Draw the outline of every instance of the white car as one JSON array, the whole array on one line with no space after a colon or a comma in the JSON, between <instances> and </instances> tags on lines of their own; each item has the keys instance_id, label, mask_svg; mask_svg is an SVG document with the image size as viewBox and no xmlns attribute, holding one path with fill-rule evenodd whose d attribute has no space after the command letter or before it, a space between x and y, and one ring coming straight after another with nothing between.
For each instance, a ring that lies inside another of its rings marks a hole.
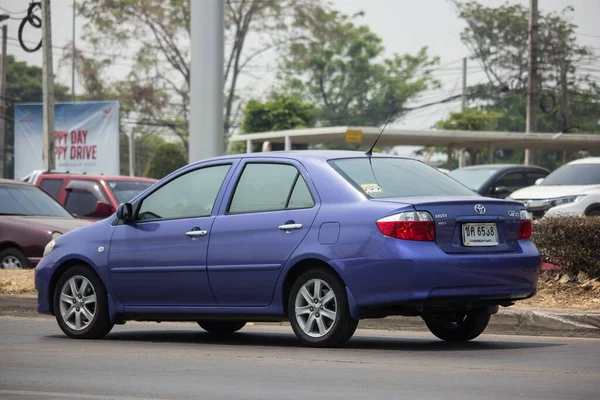
<instances>
[{"instance_id":1,"label":"white car","mask_svg":"<svg viewBox=\"0 0 600 400\"><path fill-rule=\"evenodd\" d=\"M591 157L570 162L554 171L544 179L540 178L535 185L515 191L510 195L510 199L523 202L529 212L533 214L534 218L575 215L600 216L600 157Z\"/></svg>"}]
</instances>

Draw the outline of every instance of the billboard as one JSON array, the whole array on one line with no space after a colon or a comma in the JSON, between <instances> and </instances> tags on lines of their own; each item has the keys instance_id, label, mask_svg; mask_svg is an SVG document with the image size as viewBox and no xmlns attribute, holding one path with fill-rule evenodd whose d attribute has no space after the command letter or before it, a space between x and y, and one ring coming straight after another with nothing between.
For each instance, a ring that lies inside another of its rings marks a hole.
<instances>
[{"instance_id":1,"label":"billboard","mask_svg":"<svg viewBox=\"0 0 600 400\"><path fill-rule=\"evenodd\" d=\"M119 103L115 101L101 102L68 102L55 104L55 129L53 137L55 149L55 170L62 172L114 175L119 175L120 170L119 153ZM14 133L14 139L15 179L20 179L34 171L43 169L43 108L41 104L15 104Z\"/></svg>"}]
</instances>

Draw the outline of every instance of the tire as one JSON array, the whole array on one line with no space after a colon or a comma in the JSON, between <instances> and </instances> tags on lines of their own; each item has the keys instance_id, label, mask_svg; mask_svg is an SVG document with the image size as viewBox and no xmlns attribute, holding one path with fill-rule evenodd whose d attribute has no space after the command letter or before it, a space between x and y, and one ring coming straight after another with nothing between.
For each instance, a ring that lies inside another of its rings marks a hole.
<instances>
[{"instance_id":1,"label":"tire","mask_svg":"<svg viewBox=\"0 0 600 400\"><path fill-rule=\"evenodd\" d=\"M288 316L292 327L297 337L303 344L313 347L337 347L345 344L353 336L358 324L358 320L351 318L345 287L332 273L324 269L313 269L304 273L296 280L291 288L288 299ZM315 288L318 292L315 297Z\"/></svg>"},{"instance_id":2,"label":"tire","mask_svg":"<svg viewBox=\"0 0 600 400\"><path fill-rule=\"evenodd\" d=\"M588 212L586 215L586 216L591 217L599 217L600 215L600 206L589 211Z\"/></svg>"},{"instance_id":3,"label":"tire","mask_svg":"<svg viewBox=\"0 0 600 400\"><path fill-rule=\"evenodd\" d=\"M425 323L432 334L445 341L456 342L465 342L474 339L484 332L489 322L491 316L486 309L477 309L467 312L462 319L454 320L448 317L444 318L424 318Z\"/></svg>"},{"instance_id":4,"label":"tire","mask_svg":"<svg viewBox=\"0 0 600 400\"><path fill-rule=\"evenodd\" d=\"M18 270L23 269L27 269L31 268L30 264L22 252L18 248L10 247L0 251L0 269L13 269Z\"/></svg>"},{"instance_id":5,"label":"tire","mask_svg":"<svg viewBox=\"0 0 600 400\"><path fill-rule=\"evenodd\" d=\"M58 280L53 297L54 313L59 326L67 336L77 339L98 339L107 335L114 325L110 320L106 290L101 280L88 266L81 265L67 269Z\"/></svg>"},{"instance_id":6,"label":"tire","mask_svg":"<svg viewBox=\"0 0 600 400\"><path fill-rule=\"evenodd\" d=\"M204 320L202 321L198 321L199 326L206 331L211 334L218 335L227 335L232 334L242 329L246 324L246 322L238 321L218 321Z\"/></svg>"}]
</instances>

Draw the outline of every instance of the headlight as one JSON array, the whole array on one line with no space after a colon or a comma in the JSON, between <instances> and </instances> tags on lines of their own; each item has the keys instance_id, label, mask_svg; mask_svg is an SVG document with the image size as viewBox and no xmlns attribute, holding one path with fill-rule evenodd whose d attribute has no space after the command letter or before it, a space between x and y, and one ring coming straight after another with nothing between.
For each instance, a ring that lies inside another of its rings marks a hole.
<instances>
[{"instance_id":1,"label":"headlight","mask_svg":"<svg viewBox=\"0 0 600 400\"><path fill-rule=\"evenodd\" d=\"M63 233L61 232L56 231L52 232L51 236L53 240L54 240L63 235Z\"/></svg>"},{"instance_id":2,"label":"headlight","mask_svg":"<svg viewBox=\"0 0 600 400\"><path fill-rule=\"evenodd\" d=\"M47 256L50 252L51 253L55 246L55 240L53 239L45 246L43 254L43 257Z\"/></svg>"},{"instance_id":3,"label":"headlight","mask_svg":"<svg viewBox=\"0 0 600 400\"><path fill-rule=\"evenodd\" d=\"M550 202L552 206L556 206L571 203L576 202L582 199L586 195L577 195L573 196L570 196L553 199Z\"/></svg>"}]
</instances>

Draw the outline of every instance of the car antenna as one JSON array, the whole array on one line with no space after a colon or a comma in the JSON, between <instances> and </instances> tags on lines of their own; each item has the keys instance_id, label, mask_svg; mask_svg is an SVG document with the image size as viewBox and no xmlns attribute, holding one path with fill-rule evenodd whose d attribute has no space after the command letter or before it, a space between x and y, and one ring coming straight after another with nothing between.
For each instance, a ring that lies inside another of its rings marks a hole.
<instances>
[{"instance_id":1,"label":"car antenna","mask_svg":"<svg viewBox=\"0 0 600 400\"><path fill-rule=\"evenodd\" d=\"M392 118L396 112L398 108L399 107L395 107L394 111L392 113L389 117L375 141L372 145L371 147L365 154L370 157L372 154L373 150L379 139L382 134Z\"/></svg>"}]
</instances>

